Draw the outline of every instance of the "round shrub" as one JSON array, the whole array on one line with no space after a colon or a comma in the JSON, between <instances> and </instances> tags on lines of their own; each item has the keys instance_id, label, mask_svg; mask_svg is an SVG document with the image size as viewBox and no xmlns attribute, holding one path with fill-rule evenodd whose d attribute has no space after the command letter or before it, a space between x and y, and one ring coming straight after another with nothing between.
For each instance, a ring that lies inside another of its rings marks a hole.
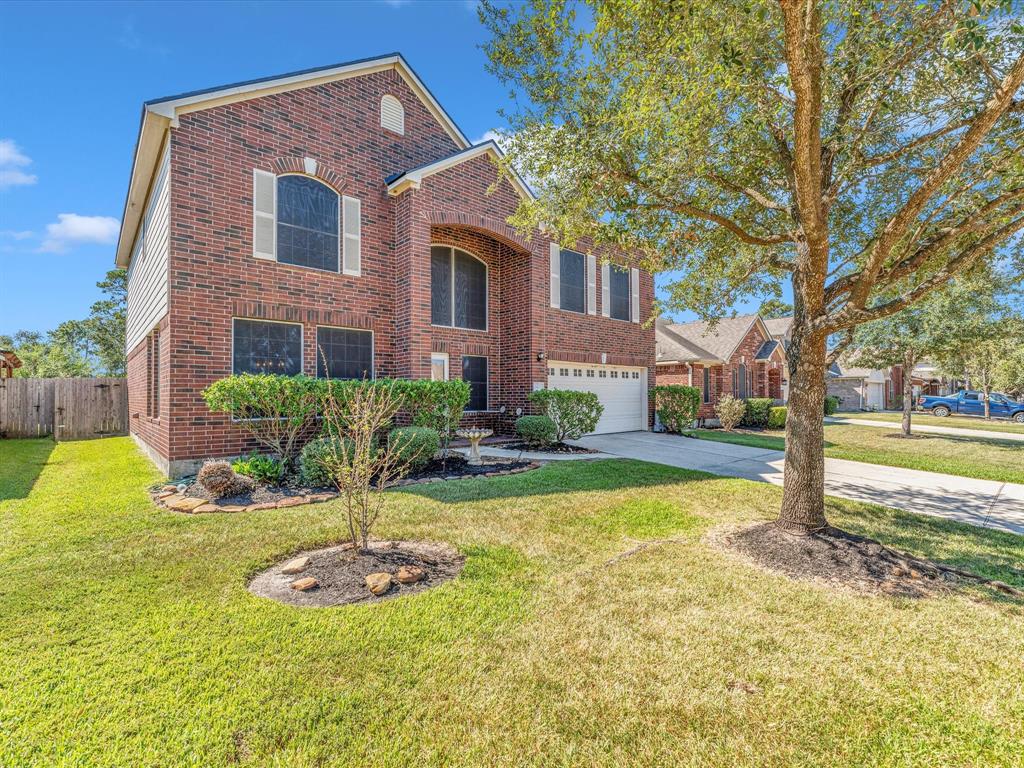
<instances>
[{"instance_id":1,"label":"round shrub","mask_svg":"<svg viewBox=\"0 0 1024 768\"><path fill-rule=\"evenodd\" d=\"M654 388L654 394L656 402L656 410L659 420L670 432L681 433L691 428L698 415L701 398L701 390L695 387L680 385L659 385Z\"/></svg>"},{"instance_id":2,"label":"round shrub","mask_svg":"<svg viewBox=\"0 0 1024 768\"><path fill-rule=\"evenodd\" d=\"M426 466L437 454L440 449L440 435L437 430L427 427L412 426L395 428L388 434L388 449L397 453L399 463L407 465L410 471L416 471Z\"/></svg>"},{"instance_id":3,"label":"round shrub","mask_svg":"<svg viewBox=\"0 0 1024 768\"><path fill-rule=\"evenodd\" d=\"M785 427L788 410L786 406L775 406L770 409L769 415L767 423L767 428L771 430L783 429Z\"/></svg>"},{"instance_id":4,"label":"round shrub","mask_svg":"<svg viewBox=\"0 0 1024 768\"><path fill-rule=\"evenodd\" d=\"M547 447L555 442L557 437L557 428L552 419L543 415L527 415L519 418L515 423L515 428L517 433L528 446L540 448Z\"/></svg>"},{"instance_id":5,"label":"round shrub","mask_svg":"<svg viewBox=\"0 0 1024 768\"><path fill-rule=\"evenodd\" d=\"M824 415L832 415L836 413L841 402L841 398L833 395L827 395L824 400Z\"/></svg>"},{"instance_id":6,"label":"round shrub","mask_svg":"<svg viewBox=\"0 0 1024 768\"><path fill-rule=\"evenodd\" d=\"M329 468L334 458L338 454L339 439L331 437L322 437L311 441L304 446L300 454L299 463L299 474L302 484L313 487L325 487L333 485L333 479Z\"/></svg>"},{"instance_id":7,"label":"round shrub","mask_svg":"<svg viewBox=\"0 0 1024 768\"><path fill-rule=\"evenodd\" d=\"M238 475L227 461L219 460L206 462L201 468L197 477L198 482L207 491L211 498L219 498L247 493L253 489L254 483L250 478Z\"/></svg>"},{"instance_id":8,"label":"round shrub","mask_svg":"<svg viewBox=\"0 0 1024 768\"><path fill-rule=\"evenodd\" d=\"M727 431L732 431L742 420L746 412L746 401L735 398L729 394L725 394L719 400L715 407L715 412L719 419L722 428Z\"/></svg>"},{"instance_id":9,"label":"round shrub","mask_svg":"<svg viewBox=\"0 0 1024 768\"><path fill-rule=\"evenodd\" d=\"M751 398L746 400L746 409L742 423L745 427L763 428L767 427L768 422L773 400L769 398Z\"/></svg>"},{"instance_id":10,"label":"round shrub","mask_svg":"<svg viewBox=\"0 0 1024 768\"><path fill-rule=\"evenodd\" d=\"M560 442L569 439L578 439L584 435L594 431L604 409L596 394L589 392L552 389L544 389L530 393L527 399L552 420L556 428L556 439Z\"/></svg>"}]
</instances>

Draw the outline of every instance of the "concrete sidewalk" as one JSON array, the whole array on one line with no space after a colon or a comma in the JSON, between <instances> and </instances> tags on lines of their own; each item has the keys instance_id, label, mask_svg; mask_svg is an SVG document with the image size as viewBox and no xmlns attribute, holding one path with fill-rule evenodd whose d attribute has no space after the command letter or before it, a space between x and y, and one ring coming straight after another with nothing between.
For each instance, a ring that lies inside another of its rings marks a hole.
<instances>
[{"instance_id":1,"label":"concrete sidewalk","mask_svg":"<svg viewBox=\"0 0 1024 768\"><path fill-rule=\"evenodd\" d=\"M913 432L930 433L961 437L983 438L1024 442L1024 433L1002 432L956 427L949 427L937 425L924 425L915 423L912 418L911 426ZM844 418L840 416L832 416L824 418L825 424L838 424L887 428L896 430L901 429L901 423L859 418Z\"/></svg>"},{"instance_id":2,"label":"concrete sidewalk","mask_svg":"<svg viewBox=\"0 0 1024 768\"><path fill-rule=\"evenodd\" d=\"M825 458L825 490L828 495L858 500L1024 535L1024 485L968 478L837 459ZM684 437L646 432L633 432L587 437L575 442L606 454L782 485L784 461L783 452Z\"/></svg>"}]
</instances>

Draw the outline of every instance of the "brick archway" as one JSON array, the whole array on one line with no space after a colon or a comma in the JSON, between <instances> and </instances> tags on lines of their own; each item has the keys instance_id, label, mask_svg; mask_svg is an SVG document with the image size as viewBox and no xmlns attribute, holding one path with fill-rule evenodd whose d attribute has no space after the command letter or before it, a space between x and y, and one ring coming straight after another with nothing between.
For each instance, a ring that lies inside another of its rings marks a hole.
<instances>
[{"instance_id":1,"label":"brick archway","mask_svg":"<svg viewBox=\"0 0 1024 768\"><path fill-rule=\"evenodd\" d=\"M287 174L297 174L309 176L323 182L340 194L344 193L345 181L343 176L323 163L313 158L290 156L274 158L270 163L274 173L278 175ZM313 174L308 172L307 165L307 160L312 160L315 165Z\"/></svg>"},{"instance_id":2,"label":"brick archway","mask_svg":"<svg viewBox=\"0 0 1024 768\"><path fill-rule=\"evenodd\" d=\"M464 227L481 233L517 250L529 253L533 250L528 240L517 232L513 227L498 219L469 213L446 211L431 211L423 214L424 218L433 226Z\"/></svg>"}]
</instances>

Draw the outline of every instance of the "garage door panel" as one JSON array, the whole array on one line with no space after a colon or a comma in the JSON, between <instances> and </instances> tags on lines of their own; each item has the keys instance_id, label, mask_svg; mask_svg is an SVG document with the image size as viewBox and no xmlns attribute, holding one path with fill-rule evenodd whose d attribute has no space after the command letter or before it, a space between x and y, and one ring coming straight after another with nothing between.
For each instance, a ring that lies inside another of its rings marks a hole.
<instances>
[{"instance_id":1,"label":"garage door panel","mask_svg":"<svg viewBox=\"0 0 1024 768\"><path fill-rule=\"evenodd\" d=\"M647 428L645 401L646 389L646 369L609 366L572 364L552 362L548 365L554 373L549 372L548 386L553 389L594 392L604 407L604 411L594 434L643 430Z\"/></svg>"}]
</instances>

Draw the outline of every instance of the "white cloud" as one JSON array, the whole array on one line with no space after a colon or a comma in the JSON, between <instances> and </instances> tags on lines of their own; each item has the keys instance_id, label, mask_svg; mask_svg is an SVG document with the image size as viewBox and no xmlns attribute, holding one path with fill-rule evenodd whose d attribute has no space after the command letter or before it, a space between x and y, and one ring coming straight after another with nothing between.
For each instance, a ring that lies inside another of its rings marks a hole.
<instances>
[{"instance_id":1,"label":"white cloud","mask_svg":"<svg viewBox=\"0 0 1024 768\"><path fill-rule=\"evenodd\" d=\"M30 185L36 183L37 179L35 175L24 172L20 168L29 165L32 161L19 147L12 139L0 139L0 190L15 186Z\"/></svg>"},{"instance_id":2,"label":"white cloud","mask_svg":"<svg viewBox=\"0 0 1024 768\"><path fill-rule=\"evenodd\" d=\"M487 131L477 139L473 141L473 145L477 145L484 142L493 141L497 143L500 148L505 149L505 137L503 133L497 130L492 129Z\"/></svg>"},{"instance_id":3,"label":"white cloud","mask_svg":"<svg viewBox=\"0 0 1024 768\"><path fill-rule=\"evenodd\" d=\"M65 253L72 243L87 243L110 244L116 241L120 225L118 220L112 217L100 216L84 216L72 213L60 213L57 222L48 224L45 238L39 250L43 252L56 253Z\"/></svg>"},{"instance_id":4,"label":"white cloud","mask_svg":"<svg viewBox=\"0 0 1024 768\"><path fill-rule=\"evenodd\" d=\"M0 237L13 239L16 240L24 240L32 237L34 233L29 230L0 230Z\"/></svg>"}]
</instances>

